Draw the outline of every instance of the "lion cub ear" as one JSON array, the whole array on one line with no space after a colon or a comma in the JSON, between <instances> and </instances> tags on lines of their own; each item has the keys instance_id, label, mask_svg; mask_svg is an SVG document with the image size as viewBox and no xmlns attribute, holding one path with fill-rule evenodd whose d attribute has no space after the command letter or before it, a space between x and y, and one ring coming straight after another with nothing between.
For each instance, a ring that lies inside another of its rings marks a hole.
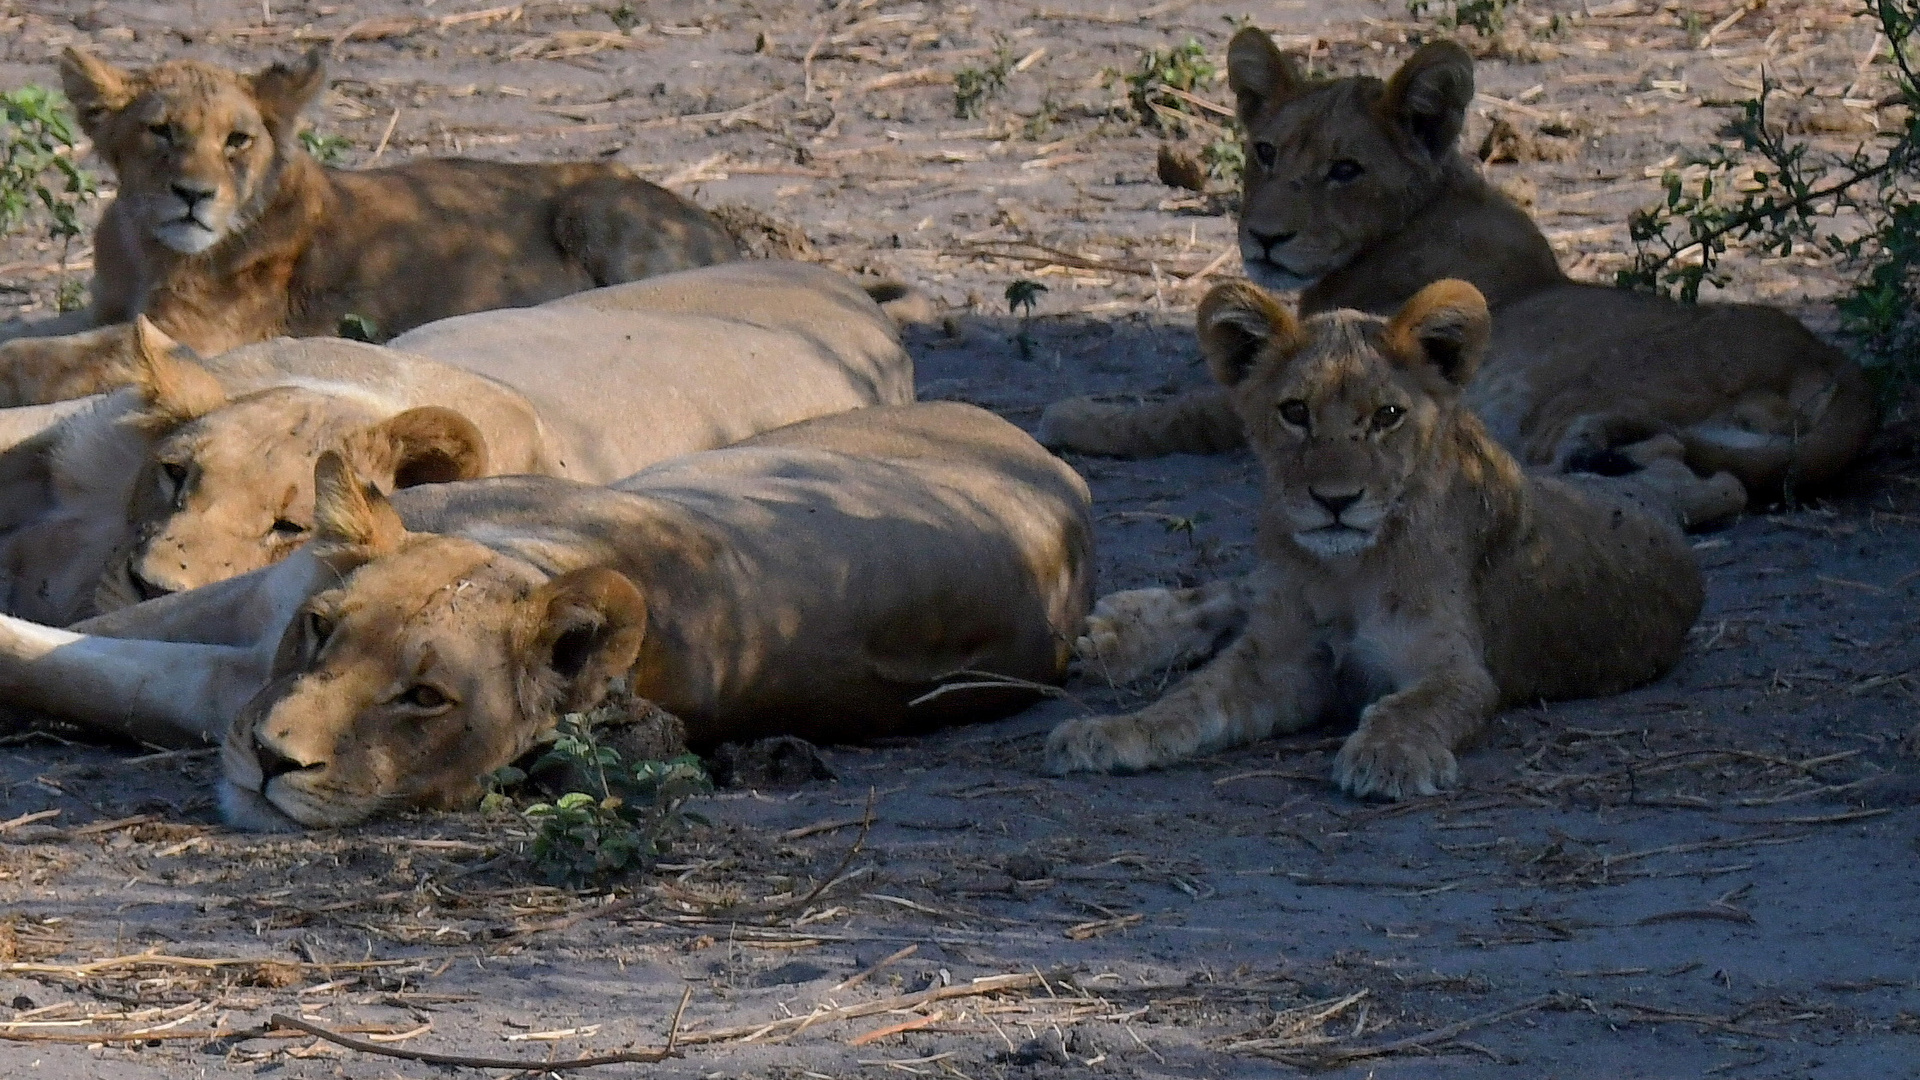
<instances>
[{"instance_id":1,"label":"lion cub ear","mask_svg":"<svg viewBox=\"0 0 1920 1080\"><path fill-rule=\"evenodd\" d=\"M463 414L443 407L431 406L408 410L347 437L341 451L362 474L372 478L388 491L424 484L454 482L488 475L489 455L483 432Z\"/></svg>"},{"instance_id":2,"label":"lion cub ear","mask_svg":"<svg viewBox=\"0 0 1920 1080\"><path fill-rule=\"evenodd\" d=\"M1293 315L1264 290L1247 282L1232 282L1213 287L1200 304L1196 323L1202 352L1216 381L1230 389L1243 381L1269 347L1288 352L1297 345L1300 330Z\"/></svg>"},{"instance_id":3,"label":"lion cub ear","mask_svg":"<svg viewBox=\"0 0 1920 1080\"><path fill-rule=\"evenodd\" d=\"M356 549L374 557L397 550L405 534L405 528L397 513L383 495L359 476L338 452L328 451L321 454L315 465L315 543L327 547Z\"/></svg>"},{"instance_id":4,"label":"lion cub ear","mask_svg":"<svg viewBox=\"0 0 1920 1080\"><path fill-rule=\"evenodd\" d=\"M74 107L83 129L91 137L97 137L99 127L110 117L130 104L134 97L134 76L129 72L104 61L82 49L68 47L63 51L59 66L65 94Z\"/></svg>"},{"instance_id":5,"label":"lion cub ear","mask_svg":"<svg viewBox=\"0 0 1920 1080\"><path fill-rule=\"evenodd\" d=\"M1306 81L1292 58L1281 52L1267 33L1255 27L1245 27L1237 32L1230 41L1227 53L1229 84L1236 97L1236 114L1243 126L1250 126L1255 116L1265 107L1295 96L1304 86Z\"/></svg>"},{"instance_id":6,"label":"lion cub ear","mask_svg":"<svg viewBox=\"0 0 1920 1080\"><path fill-rule=\"evenodd\" d=\"M293 64L276 63L252 75L250 79L253 95L265 121L277 141L286 142L292 138L298 116L325 85L325 71L320 50L315 48Z\"/></svg>"},{"instance_id":7,"label":"lion cub ear","mask_svg":"<svg viewBox=\"0 0 1920 1080\"><path fill-rule=\"evenodd\" d=\"M163 332L144 315L136 315L132 328L129 383L144 400L146 418L157 426L170 427L189 422L227 405L229 397L213 373L202 366L194 353Z\"/></svg>"},{"instance_id":8,"label":"lion cub ear","mask_svg":"<svg viewBox=\"0 0 1920 1080\"><path fill-rule=\"evenodd\" d=\"M529 619L514 639L521 670L531 682L522 700L551 705L561 713L589 710L603 700L613 680L628 674L637 662L647 629L648 607L639 589L624 575L604 567L590 567L565 573L540 586L525 603Z\"/></svg>"},{"instance_id":9,"label":"lion cub ear","mask_svg":"<svg viewBox=\"0 0 1920 1080\"><path fill-rule=\"evenodd\" d=\"M1386 339L1390 349L1408 364L1429 364L1448 382L1460 387L1468 382L1476 371L1490 338L1491 319L1484 297L1471 283L1449 278L1426 286L1403 306L1386 328Z\"/></svg>"},{"instance_id":10,"label":"lion cub ear","mask_svg":"<svg viewBox=\"0 0 1920 1080\"><path fill-rule=\"evenodd\" d=\"M1421 47L1396 71L1387 84L1379 105L1385 120L1407 132L1431 157L1439 158L1452 148L1464 125L1465 113L1474 96L1473 58L1463 47L1451 41L1435 41Z\"/></svg>"}]
</instances>

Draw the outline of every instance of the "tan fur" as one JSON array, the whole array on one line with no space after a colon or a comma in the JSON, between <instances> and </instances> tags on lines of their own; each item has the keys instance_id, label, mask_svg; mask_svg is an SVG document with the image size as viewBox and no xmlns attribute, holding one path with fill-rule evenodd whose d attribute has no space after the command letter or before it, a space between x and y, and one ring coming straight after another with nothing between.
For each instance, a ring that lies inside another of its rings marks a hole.
<instances>
[{"instance_id":1,"label":"tan fur","mask_svg":"<svg viewBox=\"0 0 1920 1080\"><path fill-rule=\"evenodd\" d=\"M1523 472L1461 401L1491 329L1484 301L1471 285L1448 279L1421 290L1390 320L1347 311L1315 315L1302 324L1254 285L1232 284L1211 291L1199 313L1203 351L1246 427L1265 477L1257 574L1207 595L1216 621L1241 597L1247 628L1222 654L1159 701L1133 715L1069 721L1050 734L1046 763L1054 772L1146 770L1357 712L1360 725L1335 759L1334 780L1350 793L1398 798L1436 792L1457 779L1456 755L1504 704L1621 692L1658 676L1677 660L1704 598L1701 576L1670 509L1658 513L1661 491L1642 491L1637 502ZM1107 619L1082 642L1124 658L1151 656L1157 627ZM1159 657L1191 655L1198 632L1178 596L1166 595L1171 642ZM1149 597L1137 594L1108 610L1148 610Z\"/></svg>"},{"instance_id":2,"label":"tan fur","mask_svg":"<svg viewBox=\"0 0 1920 1080\"><path fill-rule=\"evenodd\" d=\"M281 339L198 360L140 320L139 356L101 379L130 387L0 455L0 569L8 586L0 610L55 624L264 567L299 547L312 527L314 462L330 449L383 491L493 474L543 474L603 483L674 455L722 446L785 424L847 409L912 401L912 367L888 319L863 290L829 269L786 261L734 262L574 295L539 307L470 314L421 327L384 347L332 339Z\"/></svg>"},{"instance_id":3,"label":"tan fur","mask_svg":"<svg viewBox=\"0 0 1920 1080\"><path fill-rule=\"evenodd\" d=\"M1250 278L1271 288L1299 289L1306 314L1349 308L1388 315L1434 279L1463 278L1481 290L1496 314L1488 357L1466 398L1498 440L1525 464L1562 470L1619 464L1620 449L1662 433L1679 438L1696 472L1731 472L1758 498L1826 481L1862 451L1877 421L1870 390L1858 366L1779 310L1753 305L1680 303L1569 281L1534 222L1481 179L1455 145L1473 90L1472 60L1460 47L1444 41L1423 46L1385 83L1365 77L1307 81L1262 31L1236 33L1229 50L1229 73L1249 142L1239 246ZM1243 436L1226 394L1215 387L1139 408L1076 399L1057 403L1044 415L1040 439L1050 446L1126 456L1215 451L1240 444Z\"/></svg>"},{"instance_id":4,"label":"tan fur","mask_svg":"<svg viewBox=\"0 0 1920 1080\"><path fill-rule=\"evenodd\" d=\"M437 158L355 173L322 168L297 142L297 116L326 83L318 54L246 75L196 61L169 61L143 71L127 71L71 47L62 57L62 78L88 135L117 178L118 190L96 230L91 332L69 336L20 339L0 346L0 405L26 405L80 396L103 388L88 381L101 357L128 355L131 319L142 313L172 337L205 355L276 337L334 334L347 314L361 316L386 336L462 312L539 303L569 293L732 259L735 242L720 224L689 202L610 163L512 164Z\"/></svg>"},{"instance_id":5,"label":"tan fur","mask_svg":"<svg viewBox=\"0 0 1920 1080\"><path fill-rule=\"evenodd\" d=\"M392 807L470 804L483 775L529 748L562 711L593 706L615 678L683 719L696 746L787 733L821 741L864 739L1001 713L1033 698L1022 688L969 688L919 700L947 682L978 682L977 671L1048 682L1060 679L1089 600L1091 531L1085 483L1015 427L974 406L937 403L860 410L781 429L734 447L680 457L606 488L532 476L414 487L387 499L330 453L317 466L318 535L297 554L267 570L114 612L67 632L0 617L0 693L8 702L161 744L225 741L226 801L233 819L256 825L349 825Z\"/></svg>"}]
</instances>

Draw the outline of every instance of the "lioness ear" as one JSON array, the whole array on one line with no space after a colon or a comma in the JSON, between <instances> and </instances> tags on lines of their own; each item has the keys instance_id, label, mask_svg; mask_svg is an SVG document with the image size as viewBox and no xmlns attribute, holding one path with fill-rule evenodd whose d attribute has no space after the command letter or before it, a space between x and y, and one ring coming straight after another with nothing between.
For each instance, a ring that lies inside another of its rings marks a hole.
<instances>
[{"instance_id":1,"label":"lioness ear","mask_svg":"<svg viewBox=\"0 0 1920 1080\"><path fill-rule=\"evenodd\" d=\"M315 464L315 496L314 539L320 545L360 549L375 556L397 550L405 534L404 525L385 497L359 476L338 452L325 451Z\"/></svg>"},{"instance_id":2,"label":"lioness ear","mask_svg":"<svg viewBox=\"0 0 1920 1080\"><path fill-rule=\"evenodd\" d=\"M1466 50L1452 41L1436 41L1420 47L1387 82L1380 105L1386 119L1407 132L1432 158L1442 156L1453 146L1463 128L1465 113L1474 96L1473 60Z\"/></svg>"},{"instance_id":3,"label":"lioness ear","mask_svg":"<svg viewBox=\"0 0 1920 1080\"><path fill-rule=\"evenodd\" d=\"M1266 32L1254 27L1244 27L1230 41L1227 54L1229 85L1236 96L1236 115L1243 126L1250 125L1257 113L1268 105L1294 96L1306 82L1292 58L1281 52Z\"/></svg>"},{"instance_id":4,"label":"lioness ear","mask_svg":"<svg viewBox=\"0 0 1920 1080\"><path fill-rule=\"evenodd\" d=\"M147 418L161 426L176 426L205 415L228 404L229 397L215 376L199 363L194 353L163 332L144 315L136 315L132 331L129 383L144 399Z\"/></svg>"},{"instance_id":5,"label":"lioness ear","mask_svg":"<svg viewBox=\"0 0 1920 1080\"><path fill-rule=\"evenodd\" d=\"M320 49L314 48L292 65L276 63L250 76L253 94L267 124L278 142L286 142L292 137L297 117L325 85L325 72Z\"/></svg>"},{"instance_id":6,"label":"lioness ear","mask_svg":"<svg viewBox=\"0 0 1920 1080\"><path fill-rule=\"evenodd\" d=\"M133 76L128 72L104 61L81 49L69 47L63 51L59 65L64 91L74 108L84 131L90 136L96 136L98 127L108 118L133 101Z\"/></svg>"},{"instance_id":7,"label":"lioness ear","mask_svg":"<svg viewBox=\"0 0 1920 1080\"><path fill-rule=\"evenodd\" d=\"M1465 280L1445 279L1426 286L1403 306L1386 328L1388 346L1406 361L1430 363L1447 381L1459 387L1469 381L1477 369L1490 337L1491 318L1483 295Z\"/></svg>"},{"instance_id":8,"label":"lioness ear","mask_svg":"<svg viewBox=\"0 0 1920 1080\"><path fill-rule=\"evenodd\" d=\"M624 575L602 566L570 571L540 586L527 602L535 622L521 647L523 664L536 684L543 684L547 695L561 714L591 709L604 698L613 680L630 672L639 657L647 626L647 605L638 588Z\"/></svg>"},{"instance_id":9,"label":"lioness ear","mask_svg":"<svg viewBox=\"0 0 1920 1080\"><path fill-rule=\"evenodd\" d=\"M484 435L472 421L454 410L433 406L410 409L347 438L342 451L364 475L383 481L388 490L477 478L488 474L489 457Z\"/></svg>"},{"instance_id":10,"label":"lioness ear","mask_svg":"<svg viewBox=\"0 0 1920 1080\"><path fill-rule=\"evenodd\" d=\"M1263 290L1247 282L1230 282L1212 288L1199 306L1197 324L1202 352L1215 379L1225 387L1235 387L1248 376L1261 353L1269 347L1291 348L1298 338L1298 325L1292 314Z\"/></svg>"}]
</instances>

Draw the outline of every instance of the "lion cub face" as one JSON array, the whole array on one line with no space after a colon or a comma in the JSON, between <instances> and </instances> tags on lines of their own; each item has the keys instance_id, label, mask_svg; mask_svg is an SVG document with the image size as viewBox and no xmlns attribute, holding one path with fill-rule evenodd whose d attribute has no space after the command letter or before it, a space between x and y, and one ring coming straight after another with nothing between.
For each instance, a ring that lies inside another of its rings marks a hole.
<instances>
[{"instance_id":1,"label":"lion cub face","mask_svg":"<svg viewBox=\"0 0 1920 1080\"><path fill-rule=\"evenodd\" d=\"M1355 555L1378 545L1405 516L1398 512L1421 477L1437 472L1427 467L1440 435L1458 409L1459 389L1471 376L1491 333L1484 298L1469 284L1448 279L1423 289L1390 321L1348 310L1316 315L1302 323L1260 288L1242 282L1215 287L1201 304L1198 321L1202 349L1216 378L1233 391L1234 402L1266 474L1266 518L1308 555L1330 560Z\"/></svg>"},{"instance_id":2,"label":"lion cub face","mask_svg":"<svg viewBox=\"0 0 1920 1080\"><path fill-rule=\"evenodd\" d=\"M318 518L311 555L344 575L340 585L311 595L284 632L270 682L237 718L224 743L225 797L231 813L255 820L277 814L314 827L348 825L400 806L447 808L472 804L484 775L524 753L560 713L592 707L634 665L645 630L646 605L629 580L610 569L585 569L549 579L532 566L463 539L407 533L389 505L333 453L317 466Z\"/></svg>"},{"instance_id":3,"label":"lion cub face","mask_svg":"<svg viewBox=\"0 0 1920 1080\"><path fill-rule=\"evenodd\" d=\"M1473 93L1472 58L1452 42L1437 42L1420 48L1387 83L1363 76L1324 82L1310 82L1263 31L1249 27L1235 34L1228 51L1229 80L1247 136L1243 207L1239 225L1240 247L1249 278L1272 289L1300 289L1345 266L1359 251L1396 232L1438 192Z\"/></svg>"},{"instance_id":4,"label":"lion cub face","mask_svg":"<svg viewBox=\"0 0 1920 1080\"><path fill-rule=\"evenodd\" d=\"M67 49L61 63L63 83L84 128L115 173L119 186L117 199L134 221L163 246L187 256L204 252L252 222L272 198L281 168L289 155L300 152L295 142L297 115L325 82L317 52L293 67L276 64L249 77L196 61L171 61L138 73L120 69L78 49Z\"/></svg>"}]
</instances>

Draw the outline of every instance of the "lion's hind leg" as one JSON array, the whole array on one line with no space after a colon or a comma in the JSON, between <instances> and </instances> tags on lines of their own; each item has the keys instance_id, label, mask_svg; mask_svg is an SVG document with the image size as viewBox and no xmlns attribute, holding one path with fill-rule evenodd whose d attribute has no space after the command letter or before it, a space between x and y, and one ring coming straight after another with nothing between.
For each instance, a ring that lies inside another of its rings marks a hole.
<instances>
[{"instance_id":1,"label":"lion's hind leg","mask_svg":"<svg viewBox=\"0 0 1920 1080\"><path fill-rule=\"evenodd\" d=\"M1685 460L1686 448L1678 438L1664 434L1613 450L1630 468L1614 474L1569 473L1563 478L1592 493L1632 503L1653 516L1687 531L1718 523L1740 512L1747 505L1748 491L1733 474L1721 471L1705 478L1695 473Z\"/></svg>"},{"instance_id":2,"label":"lion's hind leg","mask_svg":"<svg viewBox=\"0 0 1920 1080\"><path fill-rule=\"evenodd\" d=\"M1189 391L1163 401L1138 404L1107 402L1085 397L1064 399L1050 404L1043 413L1035 439L1051 449L1130 458L1145 458L1177 453L1219 453L1245 445L1244 431L1226 391L1218 386Z\"/></svg>"},{"instance_id":3,"label":"lion's hind leg","mask_svg":"<svg viewBox=\"0 0 1920 1080\"><path fill-rule=\"evenodd\" d=\"M597 286L606 286L729 261L738 257L739 244L720 222L693 203L665 189L630 176L610 174L573 185L557 199L552 231L556 244L585 270Z\"/></svg>"},{"instance_id":4,"label":"lion's hind leg","mask_svg":"<svg viewBox=\"0 0 1920 1080\"><path fill-rule=\"evenodd\" d=\"M1131 682L1172 668L1192 664L1213 656L1227 639L1246 625L1251 584L1248 578L1232 578L1189 589L1150 588L1113 593L1101 598L1087 618L1085 632L1074 643L1084 674L1116 684Z\"/></svg>"}]
</instances>

